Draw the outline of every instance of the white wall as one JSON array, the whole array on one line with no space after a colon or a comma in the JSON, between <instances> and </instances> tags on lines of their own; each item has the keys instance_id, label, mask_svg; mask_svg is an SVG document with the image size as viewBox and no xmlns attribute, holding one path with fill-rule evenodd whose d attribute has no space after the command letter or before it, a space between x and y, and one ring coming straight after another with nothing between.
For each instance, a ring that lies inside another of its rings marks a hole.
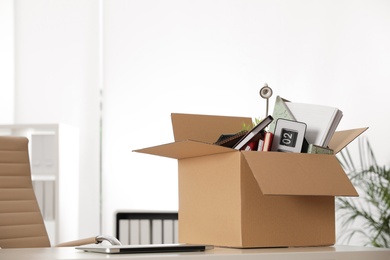
<instances>
[{"instance_id":1,"label":"white wall","mask_svg":"<svg viewBox=\"0 0 390 260\"><path fill-rule=\"evenodd\" d=\"M101 86L100 71L100 31L99 26L100 2L91 0L15 0L15 88L16 92L15 111L15 123L63 123L78 127L80 132L80 237L93 236L99 234L100 224L100 176L99 160L100 156L100 90ZM71 186L68 192L72 192Z\"/></svg>"},{"instance_id":2,"label":"white wall","mask_svg":"<svg viewBox=\"0 0 390 260\"><path fill-rule=\"evenodd\" d=\"M0 0L0 89L1 93L0 98L0 122L8 124L13 123L14 107L14 37L14 11L13 0Z\"/></svg>"},{"instance_id":3,"label":"white wall","mask_svg":"<svg viewBox=\"0 0 390 260\"><path fill-rule=\"evenodd\" d=\"M165 1L151 0L137 1L111 0L104 2L104 116L103 184L104 188L103 220L105 231L113 230L113 212L119 209L177 209L177 189L176 164L174 160L133 153L132 150L172 141L170 113L175 112L262 117L265 112L265 102L259 98L258 91L266 81L274 91L275 96L279 95L292 101L336 106L345 113L339 129L369 126L369 131L365 135L370 139L380 162L388 164L390 153L386 145L390 140L386 132L389 126L390 104L387 100L390 93L390 53L387 48L390 44L390 1L314 1L310 0L292 1L283 0L265 1L169 0Z\"/></svg>"}]
</instances>

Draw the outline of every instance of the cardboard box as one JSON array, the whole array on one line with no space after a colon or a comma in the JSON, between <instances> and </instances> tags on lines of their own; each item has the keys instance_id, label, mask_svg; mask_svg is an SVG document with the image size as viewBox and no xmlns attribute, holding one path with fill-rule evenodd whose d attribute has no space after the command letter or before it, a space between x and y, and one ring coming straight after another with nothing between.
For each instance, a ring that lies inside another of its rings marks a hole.
<instances>
[{"instance_id":1,"label":"cardboard box","mask_svg":"<svg viewBox=\"0 0 390 260\"><path fill-rule=\"evenodd\" d=\"M222 134L240 132L243 123L252 123L250 118L182 114L172 114L172 120L175 142L137 150L136 152L144 153L178 159L179 183L179 242L242 248L265 247L314 246L331 245L335 244L335 196L359 196L334 155L270 152L240 151L212 144ZM368 128L336 132L330 144L336 153Z\"/></svg>"}]
</instances>

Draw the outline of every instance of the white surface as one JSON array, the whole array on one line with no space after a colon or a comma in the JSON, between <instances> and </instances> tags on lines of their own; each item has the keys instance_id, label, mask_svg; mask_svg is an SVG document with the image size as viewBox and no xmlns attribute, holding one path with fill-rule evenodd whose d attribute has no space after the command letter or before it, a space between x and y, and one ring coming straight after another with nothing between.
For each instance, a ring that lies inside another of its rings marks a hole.
<instances>
[{"instance_id":1,"label":"white surface","mask_svg":"<svg viewBox=\"0 0 390 260\"><path fill-rule=\"evenodd\" d=\"M0 259L10 259L14 260L35 259L43 260L48 259L56 260L87 259L91 260L108 259L134 259L151 260L155 259L174 260L252 260L318 260L328 260L332 259L343 260L390 260L390 249L384 249L344 246L337 246L335 247L321 247L299 248L254 249L238 249L216 248L202 252L178 253L148 254L128 254L110 255L98 253L91 253L78 250L71 248L48 248L26 249L0 249Z\"/></svg>"},{"instance_id":2,"label":"white surface","mask_svg":"<svg viewBox=\"0 0 390 260\"><path fill-rule=\"evenodd\" d=\"M1 90L0 101L0 122L3 123L13 123L14 117L14 112L15 98L14 89L15 77L14 50L15 48L14 43L14 0L0 0L0 70L0 92Z\"/></svg>"},{"instance_id":3,"label":"white surface","mask_svg":"<svg viewBox=\"0 0 390 260\"><path fill-rule=\"evenodd\" d=\"M76 216L79 220L79 237L87 237L99 234L100 221L100 201L99 196L100 190L99 165L100 149L100 120L101 56L100 31L101 33L100 8L101 0L56 0L52 1L42 0L12 0L13 9L12 20L14 27L13 36L15 40L14 49L7 50L14 58L15 67L9 64L15 71L14 75L15 83L10 90L13 95L2 92L5 84L0 84L1 94L0 101L7 99L11 103L4 112L13 111L13 123L22 124L50 124L58 122L78 127L80 136L80 148L74 151L80 154L79 179L81 185L79 193L80 213ZM76 194L70 191L75 188L69 187L69 195Z\"/></svg>"}]
</instances>

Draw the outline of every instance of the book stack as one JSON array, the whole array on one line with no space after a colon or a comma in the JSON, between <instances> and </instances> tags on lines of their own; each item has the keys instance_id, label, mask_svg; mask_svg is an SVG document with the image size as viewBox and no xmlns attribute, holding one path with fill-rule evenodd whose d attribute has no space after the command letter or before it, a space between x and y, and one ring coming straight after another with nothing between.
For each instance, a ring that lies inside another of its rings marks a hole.
<instances>
[{"instance_id":1,"label":"book stack","mask_svg":"<svg viewBox=\"0 0 390 260\"><path fill-rule=\"evenodd\" d=\"M270 115L260 122L254 127L249 131L243 130L235 134L222 134L219 138L214 144L223 146L233 148L237 150L254 151L265 151L269 150L271 145L272 141L273 134L265 130L268 125L273 121L273 117Z\"/></svg>"}]
</instances>

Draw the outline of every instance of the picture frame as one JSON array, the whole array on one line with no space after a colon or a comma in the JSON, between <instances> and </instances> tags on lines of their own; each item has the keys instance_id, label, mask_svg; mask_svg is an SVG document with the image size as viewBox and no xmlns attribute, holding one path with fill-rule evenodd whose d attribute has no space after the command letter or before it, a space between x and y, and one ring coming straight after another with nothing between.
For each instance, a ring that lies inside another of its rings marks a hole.
<instances>
[{"instance_id":1,"label":"picture frame","mask_svg":"<svg viewBox=\"0 0 390 260\"><path fill-rule=\"evenodd\" d=\"M301 153L302 149L305 139L305 135L307 127L305 123L286 119L280 118L276 122L273 143L272 144L271 151Z\"/></svg>"}]
</instances>

